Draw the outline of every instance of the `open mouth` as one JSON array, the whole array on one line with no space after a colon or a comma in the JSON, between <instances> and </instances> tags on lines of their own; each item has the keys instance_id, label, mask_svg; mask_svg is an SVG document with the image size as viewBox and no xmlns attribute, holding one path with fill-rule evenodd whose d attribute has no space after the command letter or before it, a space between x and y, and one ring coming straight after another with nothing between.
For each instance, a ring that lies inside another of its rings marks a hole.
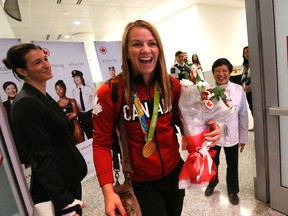
<instances>
[{"instance_id":1,"label":"open mouth","mask_svg":"<svg viewBox=\"0 0 288 216\"><path fill-rule=\"evenodd\" d=\"M150 58L141 58L139 59L141 63L146 64L153 62L152 61L152 57L148 57Z\"/></svg>"}]
</instances>

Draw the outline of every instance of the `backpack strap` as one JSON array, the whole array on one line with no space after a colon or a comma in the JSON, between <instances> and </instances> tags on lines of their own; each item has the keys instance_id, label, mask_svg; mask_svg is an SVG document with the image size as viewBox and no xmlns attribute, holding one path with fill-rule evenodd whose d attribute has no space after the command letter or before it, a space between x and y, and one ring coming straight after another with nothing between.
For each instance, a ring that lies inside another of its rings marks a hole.
<instances>
[{"instance_id":1,"label":"backpack strap","mask_svg":"<svg viewBox=\"0 0 288 216\"><path fill-rule=\"evenodd\" d=\"M119 97L118 88L119 84L118 82L114 82L110 80L108 83L111 89L111 98L113 103L114 111L114 112L117 116L115 124L117 128L117 126L119 123L120 118L121 118L124 101L124 92L122 91L123 92L121 96L120 105L119 104L118 106L119 100L118 102ZM121 151L118 139L118 134L117 136L116 130L113 135L113 136L115 140L113 144L112 145L112 155L113 165L113 169L115 172L115 177L116 179L119 178L120 165L118 157L118 154L121 154Z\"/></svg>"},{"instance_id":2,"label":"backpack strap","mask_svg":"<svg viewBox=\"0 0 288 216\"><path fill-rule=\"evenodd\" d=\"M110 83L112 82L109 83L112 85L111 89L112 87L112 92L111 96L112 100L113 103L117 103L118 97L118 84L119 83L115 82Z\"/></svg>"}]
</instances>

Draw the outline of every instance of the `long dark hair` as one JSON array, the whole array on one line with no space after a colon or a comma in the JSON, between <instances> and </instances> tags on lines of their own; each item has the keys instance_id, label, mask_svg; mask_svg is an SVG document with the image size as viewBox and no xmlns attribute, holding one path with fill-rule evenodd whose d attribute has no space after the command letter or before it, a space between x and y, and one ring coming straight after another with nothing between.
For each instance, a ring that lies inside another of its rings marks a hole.
<instances>
[{"instance_id":1,"label":"long dark hair","mask_svg":"<svg viewBox=\"0 0 288 216\"><path fill-rule=\"evenodd\" d=\"M192 57L192 62L193 64L197 64L201 65L201 63L200 62L197 54L193 54ZM194 60L193 56L196 56L197 58L197 60Z\"/></svg>"},{"instance_id":2,"label":"long dark hair","mask_svg":"<svg viewBox=\"0 0 288 216\"><path fill-rule=\"evenodd\" d=\"M25 43L21 44L15 45L11 47L10 48L7 53L7 56L3 61L4 64L7 68L12 70L13 74L17 79L21 79L24 80L24 78L21 74L17 73L16 69L18 68L25 69L27 68L27 64L25 56L26 56L26 54L32 50L41 50L43 49L39 46L32 43Z\"/></svg>"},{"instance_id":3,"label":"long dark hair","mask_svg":"<svg viewBox=\"0 0 288 216\"><path fill-rule=\"evenodd\" d=\"M248 46L245 46L243 49L242 53L243 61L242 66L245 67L249 67L249 60L246 58L245 58L244 54L246 49L249 49Z\"/></svg>"}]
</instances>

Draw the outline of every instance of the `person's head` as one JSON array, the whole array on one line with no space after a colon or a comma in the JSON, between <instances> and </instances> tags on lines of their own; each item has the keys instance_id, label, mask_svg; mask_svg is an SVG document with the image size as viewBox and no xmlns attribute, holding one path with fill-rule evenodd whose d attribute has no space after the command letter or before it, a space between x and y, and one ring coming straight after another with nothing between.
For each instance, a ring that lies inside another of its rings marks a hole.
<instances>
[{"instance_id":1,"label":"person's head","mask_svg":"<svg viewBox=\"0 0 288 216\"><path fill-rule=\"evenodd\" d=\"M183 59L184 63L187 63L188 61L188 53L187 52L183 52Z\"/></svg>"},{"instance_id":2,"label":"person's head","mask_svg":"<svg viewBox=\"0 0 288 216\"><path fill-rule=\"evenodd\" d=\"M249 50L248 46L245 46L243 49L242 55L243 59L243 61L242 65L244 66L249 65L249 59L250 55L249 54Z\"/></svg>"},{"instance_id":3,"label":"person's head","mask_svg":"<svg viewBox=\"0 0 288 216\"><path fill-rule=\"evenodd\" d=\"M66 95L66 89L67 91L66 87L65 82L64 84L63 80L58 80L55 84L55 89L56 93L60 98Z\"/></svg>"},{"instance_id":4,"label":"person's head","mask_svg":"<svg viewBox=\"0 0 288 216\"><path fill-rule=\"evenodd\" d=\"M200 64L200 62L197 54L193 54L192 57L192 63L195 63Z\"/></svg>"},{"instance_id":5,"label":"person's head","mask_svg":"<svg viewBox=\"0 0 288 216\"><path fill-rule=\"evenodd\" d=\"M108 67L108 68L110 76L111 77L115 77L116 73L115 68L114 66L112 66Z\"/></svg>"},{"instance_id":6,"label":"person's head","mask_svg":"<svg viewBox=\"0 0 288 216\"><path fill-rule=\"evenodd\" d=\"M51 70L51 66L47 58L42 51L41 47L31 43L25 43L21 44L15 45L9 49L7 53L7 57L2 61L8 69L12 69L12 71L15 77L23 80L28 83L34 83L45 82L53 77L52 71Z\"/></svg>"},{"instance_id":7,"label":"person's head","mask_svg":"<svg viewBox=\"0 0 288 216\"><path fill-rule=\"evenodd\" d=\"M212 71L215 81L217 85L224 85L228 83L231 73L233 69L233 65L225 58L219 58L213 63L212 67Z\"/></svg>"},{"instance_id":8,"label":"person's head","mask_svg":"<svg viewBox=\"0 0 288 216\"><path fill-rule=\"evenodd\" d=\"M126 84L125 87L125 92L129 99L130 98L132 89L132 77L138 75L142 75L143 79L145 76L158 80L160 87L165 98L165 105L170 104L170 80L169 75L167 71L165 60L164 51L161 39L155 27L150 23L146 21L142 20L136 20L136 21L128 23L125 28L122 38L122 59L123 79ZM169 97L169 102L167 102Z\"/></svg>"},{"instance_id":9,"label":"person's head","mask_svg":"<svg viewBox=\"0 0 288 216\"><path fill-rule=\"evenodd\" d=\"M17 86L14 82L8 81L3 84L3 89L7 95L9 99L14 99L18 92L18 90Z\"/></svg>"},{"instance_id":10,"label":"person's head","mask_svg":"<svg viewBox=\"0 0 288 216\"><path fill-rule=\"evenodd\" d=\"M177 51L175 54L175 61L176 61L181 64L185 63L184 62L184 55L182 51Z\"/></svg>"},{"instance_id":11,"label":"person's head","mask_svg":"<svg viewBox=\"0 0 288 216\"><path fill-rule=\"evenodd\" d=\"M74 82L76 85L77 86L81 85L83 86L87 85L85 83L85 81L83 77L83 73L81 71L77 70L74 70L71 72Z\"/></svg>"}]
</instances>

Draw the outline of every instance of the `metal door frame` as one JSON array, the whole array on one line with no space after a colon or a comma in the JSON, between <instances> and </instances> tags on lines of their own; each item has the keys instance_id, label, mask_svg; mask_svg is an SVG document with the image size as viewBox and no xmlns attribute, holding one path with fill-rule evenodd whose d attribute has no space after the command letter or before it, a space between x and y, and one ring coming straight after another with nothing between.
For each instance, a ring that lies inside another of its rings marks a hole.
<instances>
[{"instance_id":1,"label":"metal door frame","mask_svg":"<svg viewBox=\"0 0 288 216\"><path fill-rule=\"evenodd\" d=\"M279 125L279 115L283 115L283 109L279 107L278 93L277 72L277 61L273 4L275 0L245 0L248 34L248 39L251 62L251 73L253 85L253 103L255 108L254 113L254 119L256 166L256 173L257 175L255 187L255 194L258 199L265 202L270 202L273 209L288 214L287 198L286 194L288 191L280 185L280 148Z\"/></svg>"}]
</instances>

